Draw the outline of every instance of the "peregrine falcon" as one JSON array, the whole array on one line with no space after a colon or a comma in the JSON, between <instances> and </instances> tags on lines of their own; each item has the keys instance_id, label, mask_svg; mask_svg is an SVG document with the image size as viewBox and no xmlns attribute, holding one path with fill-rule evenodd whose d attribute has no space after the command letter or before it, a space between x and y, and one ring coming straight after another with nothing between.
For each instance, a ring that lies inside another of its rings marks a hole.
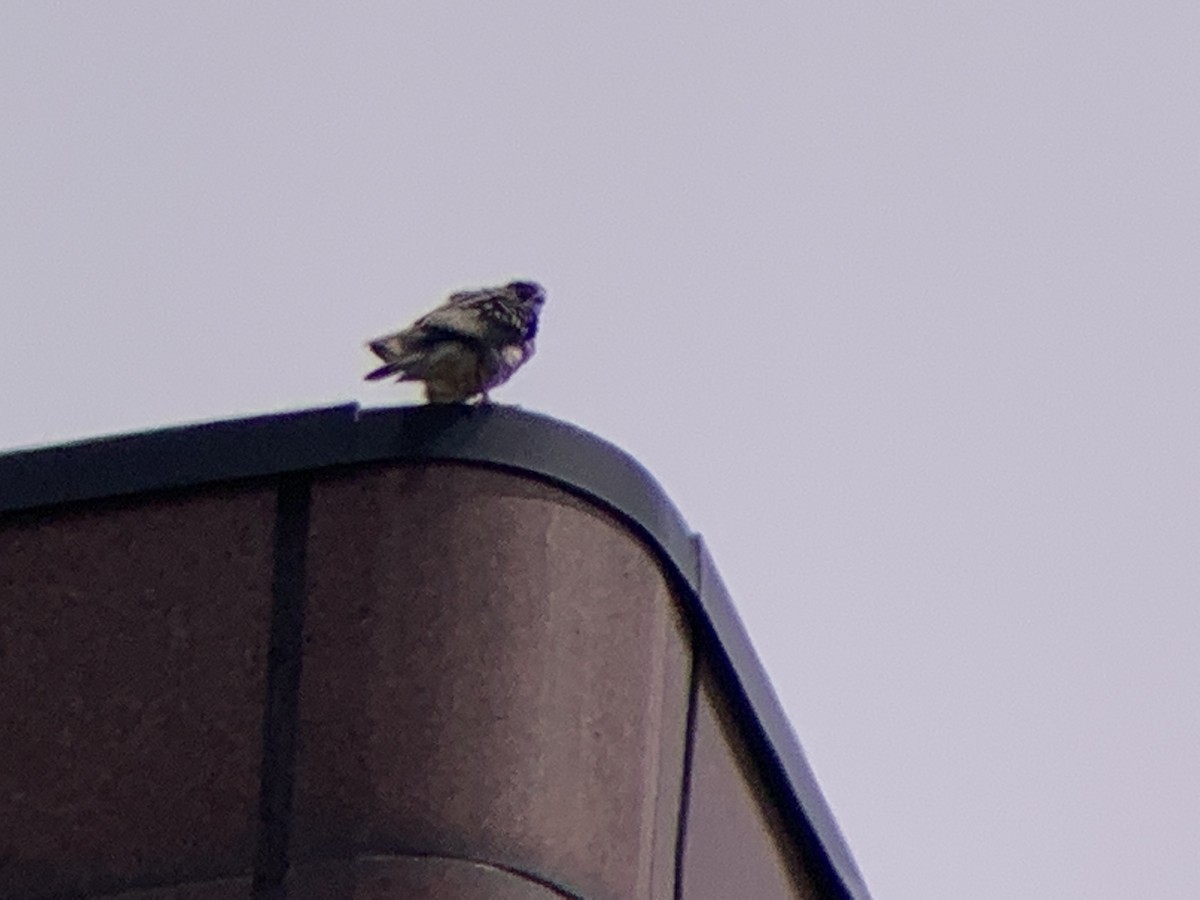
<instances>
[{"instance_id":1,"label":"peregrine falcon","mask_svg":"<svg viewBox=\"0 0 1200 900\"><path fill-rule=\"evenodd\" d=\"M428 403L462 403L478 396L481 403L489 402L488 392L508 380L534 353L539 314L545 301L544 288L532 281L514 281L505 285L452 293L445 302L403 330L371 340L366 346L386 364L365 375L367 381L397 375L397 381L423 381Z\"/></svg>"}]
</instances>

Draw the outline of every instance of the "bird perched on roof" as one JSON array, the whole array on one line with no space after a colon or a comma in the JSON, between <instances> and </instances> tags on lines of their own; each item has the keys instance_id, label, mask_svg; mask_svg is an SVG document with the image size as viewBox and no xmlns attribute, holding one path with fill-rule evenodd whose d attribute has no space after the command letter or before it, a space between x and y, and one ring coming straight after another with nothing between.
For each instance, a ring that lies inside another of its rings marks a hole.
<instances>
[{"instance_id":1,"label":"bird perched on roof","mask_svg":"<svg viewBox=\"0 0 1200 900\"><path fill-rule=\"evenodd\" d=\"M508 380L534 353L539 314L545 301L544 289L533 281L514 281L505 285L451 293L445 302L403 330L369 341L367 347L385 363L365 376L368 381L396 375L398 381L423 381L427 400L432 403L465 402L477 396L486 404L489 391Z\"/></svg>"}]
</instances>

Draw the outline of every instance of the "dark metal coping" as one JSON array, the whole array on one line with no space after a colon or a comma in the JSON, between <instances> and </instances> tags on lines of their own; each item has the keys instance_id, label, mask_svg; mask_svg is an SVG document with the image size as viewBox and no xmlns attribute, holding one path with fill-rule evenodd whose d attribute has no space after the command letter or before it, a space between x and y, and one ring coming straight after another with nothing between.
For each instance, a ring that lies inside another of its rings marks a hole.
<instances>
[{"instance_id":1,"label":"dark metal coping","mask_svg":"<svg viewBox=\"0 0 1200 900\"><path fill-rule=\"evenodd\" d=\"M246 478L388 460L469 462L497 466L536 476L604 505L635 527L691 601L704 642L742 722L792 830L831 889L852 900L869 900L869 893L704 544L689 528L659 485L639 463L617 447L567 423L506 406L418 406L367 410L348 405L172 428L0 454L0 513Z\"/></svg>"}]
</instances>

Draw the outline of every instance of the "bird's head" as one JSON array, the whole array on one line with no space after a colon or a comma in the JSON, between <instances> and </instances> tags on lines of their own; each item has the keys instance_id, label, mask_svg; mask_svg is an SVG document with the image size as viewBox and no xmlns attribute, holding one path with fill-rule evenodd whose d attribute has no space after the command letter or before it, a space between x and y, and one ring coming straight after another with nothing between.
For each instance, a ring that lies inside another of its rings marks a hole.
<instances>
[{"instance_id":1,"label":"bird's head","mask_svg":"<svg viewBox=\"0 0 1200 900\"><path fill-rule=\"evenodd\" d=\"M512 281L507 286L508 290L521 302L540 310L546 299L544 289L538 283L529 281Z\"/></svg>"}]
</instances>

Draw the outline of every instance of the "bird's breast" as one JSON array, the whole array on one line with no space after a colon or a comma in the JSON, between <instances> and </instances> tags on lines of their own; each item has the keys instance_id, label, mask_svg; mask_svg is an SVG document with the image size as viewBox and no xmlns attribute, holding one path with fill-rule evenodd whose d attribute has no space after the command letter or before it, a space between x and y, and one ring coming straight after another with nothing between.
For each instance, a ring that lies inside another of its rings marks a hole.
<instances>
[{"instance_id":1,"label":"bird's breast","mask_svg":"<svg viewBox=\"0 0 1200 900\"><path fill-rule=\"evenodd\" d=\"M505 346L501 350L501 358L505 367L513 370L524 362L526 354L524 346L519 344L510 344Z\"/></svg>"}]
</instances>

